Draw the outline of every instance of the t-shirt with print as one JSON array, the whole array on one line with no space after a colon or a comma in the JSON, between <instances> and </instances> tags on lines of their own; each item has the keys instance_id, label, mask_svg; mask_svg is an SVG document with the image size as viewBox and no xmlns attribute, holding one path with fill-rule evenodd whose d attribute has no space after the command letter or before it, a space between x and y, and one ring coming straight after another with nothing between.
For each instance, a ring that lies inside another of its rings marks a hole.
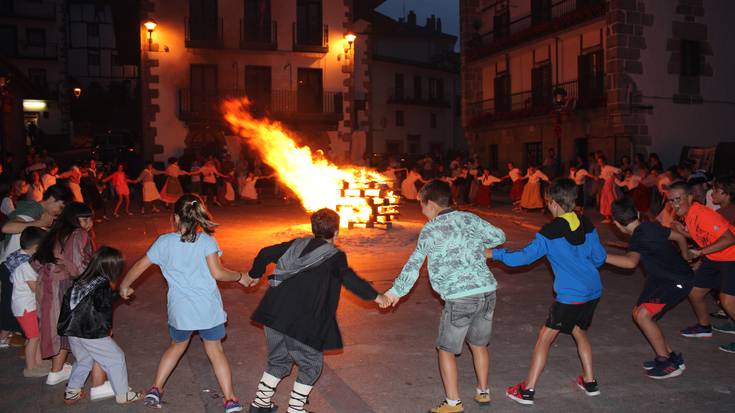
<instances>
[{"instance_id":1,"label":"t-shirt with print","mask_svg":"<svg viewBox=\"0 0 735 413\"><path fill-rule=\"evenodd\" d=\"M704 248L714 243L728 230L735 234L735 229L723 216L701 204L695 202L690 207L685 219L687 230L694 241L700 248ZM705 256L712 261L735 261L735 244L723 250Z\"/></svg>"},{"instance_id":2,"label":"t-shirt with print","mask_svg":"<svg viewBox=\"0 0 735 413\"><path fill-rule=\"evenodd\" d=\"M635 230L632 235L629 244L629 250L640 254L644 269L650 277L665 279L681 282L691 280L693 276L692 269L682 257L680 252L676 246L668 239L671 233L671 229L663 227L657 223L649 222L642 222Z\"/></svg>"},{"instance_id":3,"label":"t-shirt with print","mask_svg":"<svg viewBox=\"0 0 735 413\"><path fill-rule=\"evenodd\" d=\"M23 316L25 312L31 312L37 309L36 297L35 293L28 285L27 281L37 281L38 275L29 262L25 262L17 267L13 272L11 276L13 284L13 289L11 301L11 308L14 316L18 317Z\"/></svg>"},{"instance_id":4,"label":"t-shirt with print","mask_svg":"<svg viewBox=\"0 0 735 413\"><path fill-rule=\"evenodd\" d=\"M171 326L179 330L205 330L219 325L225 322L227 318L219 290L216 283L207 266L206 257L214 253L221 254L216 239L205 233L199 233L195 242L182 242L178 233L169 233L160 236L148 250L147 256L154 264L158 264L168 284L168 321Z\"/></svg>"}]
</instances>

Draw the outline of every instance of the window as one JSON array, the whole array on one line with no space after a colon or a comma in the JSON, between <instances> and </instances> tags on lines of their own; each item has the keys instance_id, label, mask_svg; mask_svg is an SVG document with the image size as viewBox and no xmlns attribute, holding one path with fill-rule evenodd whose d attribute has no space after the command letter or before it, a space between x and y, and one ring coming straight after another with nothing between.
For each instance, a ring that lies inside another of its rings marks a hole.
<instances>
[{"instance_id":1,"label":"window","mask_svg":"<svg viewBox=\"0 0 735 413\"><path fill-rule=\"evenodd\" d=\"M532 165L539 166L541 165L543 156L542 151L542 142L531 142L525 144L526 154L526 165L528 166Z\"/></svg>"},{"instance_id":2,"label":"window","mask_svg":"<svg viewBox=\"0 0 735 413\"><path fill-rule=\"evenodd\" d=\"M271 9L270 0L245 0L245 6L244 25L243 30L244 40L263 43L269 43L271 40Z\"/></svg>"},{"instance_id":3,"label":"window","mask_svg":"<svg viewBox=\"0 0 735 413\"><path fill-rule=\"evenodd\" d=\"M437 128L437 115L434 113L430 113L430 128L435 129Z\"/></svg>"},{"instance_id":4,"label":"window","mask_svg":"<svg viewBox=\"0 0 735 413\"><path fill-rule=\"evenodd\" d=\"M497 144L491 144L489 148L489 167L490 169L495 171L499 170L498 160L499 156L499 145Z\"/></svg>"},{"instance_id":5,"label":"window","mask_svg":"<svg viewBox=\"0 0 735 413\"><path fill-rule=\"evenodd\" d=\"M29 68L28 71L29 79L32 84L41 89L47 89L46 70L41 68Z\"/></svg>"},{"instance_id":6,"label":"window","mask_svg":"<svg viewBox=\"0 0 735 413\"><path fill-rule=\"evenodd\" d=\"M209 0L189 0L189 25L188 40L208 42L218 41L220 33L219 28L218 2Z\"/></svg>"},{"instance_id":7,"label":"window","mask_svg":"<svg viewBox=\"0 0 735 413\"><path fill-rule=\"evenodd\" d=\"M511 110L510 87L510 77L507 72L497 76L494 80L494 94L495 112L508 112Z\"/></svg>"},{"instance_id":8,"label":"window","mask_svg":"<svg viewBox=\"0 0 735 413\"><path fill-rule=\"evenodd\" d=\"M551 20L551 5L551 0L531 0L531 12L532 24L536 24L544 22Z\"/></svg>"},{"instance_id":9,"label":"window","mask_svg":"<svg viewBox=\"0 0 735 413\"><path fill-rule=\"evenodd\" d=\"M421 153L421 135L417 135L407 134L408 153L413 154Z\"/></svg>"},{"instance_id":10,"label":"window","mask_svg":"<svg viewBox=\"0 0 735 413\"><path fill-rule=\"evenodd\" d=\"M190 67L190 111L199 115L209 115L217 112L219 103L218 86L218 65L192 64Z\"/></svg>"},{"instance_id":11,"label":"window","mask_svg":"<svg viewBox=\"0 0 735 413\"><path fill-rule=\"evenodd\" d=\"M89 52L88 55L88 65L91 66L99 66L100 64L100 54L96 52Z\"/></svg>"},{"instance_id":12,"label":"window","mask_svg":"<svg viewBox=\"0 0 735 413\"><path fill-rule=\"evenodd\" d=\"M119 57L117 53L113 52L110 56L110 62L111 66L118 66L120 65L119 61Z\"/></svg>"},{"instance_id":13,"label":"window","mask_svg":"<svg viewBox=\"0 0 735 413\"><path fill-rule=\"evenodd\" d=\"M7 25L0 25L0 56L5 56L12 57L16 56L17 52L17 34L15 26Z\"/></svg>"},{"instance_id":14,"label":"window","mask_svg":"<svg viewBox=\"0 0 735 413\"><path fill-rule=\"evenodd\" d=\"M415 75L413 81L414 79L414 97L417 101L422 99L422 81L421 76L417 75Z\"/></svg>"},{"instance_id":15,"label":"window","mask_svg":"<svg viewBox=\"0 0 735 413\"><path fill-rule=\"evenodd\" d=\"M579 103L582 105L590 105L598 102L604 95L604 62L602 49L596 51L581 55L578 58Z\"/></svg>"},{"instance_id":16,"label":"window","mask_svg":"<svg viewBox=\"0 0 735 413\"><path fill-rule=\"evenodd\" d=\"M532 69L532 105L536 108L541 108L549 106L552 102L552 87L551 83L552 79L551 68L551 63L546 63Z\"/></svg>"},{"instance_id":17,"label":"window","mask_svg":"<svg viewBox=\"0 0 735 413\"><path fill-rule=\"evenodd\" d=\"M437 78L429 78L429 98L432 100L443 100L444 96L444 88L443 79Z\"/></svg>"},{"instance_id":18,"label":"window","mask_svg":"<svg viewBox=\"0 0 735 413\"><path fill-rule=\"evenodd\" d=\"M394 92L395 90L394 98L401 100L404 96L404 75L401 73L397 73L395 74L394 83Z\"/></svg>"},{"instance_id":19,"label":"window","mask_svg":"<svg viewBox=\"0 0 735 413\"><path fill-rule=\"evenodd\" d=\"M322 69L298 68L297 77L297 96L298 100L297 103L299 112L306 113L322 113L323 109L323 76Z\"/></svg>"},{"instance_id":20,"label":"window","mask_svg":"<svg viewBox=\"0 0 735 413\"><path fill-rule=\"evenodd\" d=\"M399 127L403 127L404 125L404 112L400 110L397 110L395 113L395 126Z\"/></svg>"},{"instance_id":21,"label":"window","mask_svg":"<svg viewBox=\"0 0 735 413\"><path fill-rule=\"evenodd\" d=\"M297 44L306 45L323 46L322 17L322 0L297 0Z\"/></svg>"},{"instance_id":22,"label":"window","mask_svg":"<svg viewBox=\"0 0 735 413\"><path fill-rule=\"evenodd\" d=\"M394 155L398 155L402 154L403 150L402 151L403 144L404 143L399 140L386 140L385 143L386 149L386 153Z\"/></svg>"},{"instance_id":23,"label":"window","mask_svg":"<svg viewBox=\"0 0 735 413\"><path fill-rule=\"evenodd\" d=\"M493 17L493 39L500 39L509 35L510 31L510 14L508 8L504 8L503 10L497 12Z\"/></svg>"},{"instance_id":24,"label":"window","mask_svg":"<svg viewBox=\"0 0 735 413\"><path fill-rule=\"evenodd\" d=\"M247 65L245 68L245 91L248 98L253 102L253 106L258 112L262 112L270 110L272 101L271 83L272 84L271 66L255 66ZM284 111L287 108L277 108Z\"/></svg>"},{"instance_id":25,"label":"window","mask_svg":"<svg viewBox=\"0 0 735 413\"><path fill-rule=\"evenodd\" d=\"M42 29L34 29L28 28L26 31L26 37L27 45L37 47L46 47L46 32Z\"/></svg>"},{"instance_id":26,"label":"window","mask_svg":"<svg viewBox=\"0 0 735 413\"><path fill-rule=\"evenodd\" d=\"M698 41L686 40L681 40L680 46L681 58L681 76L700 76L700 66L702 54L701 53L701 46Z\"/></svg>"},{"instance_id":27,"label":"window","mask_svg":"<svg viewBox=\"0 0 735 413\"><path fill-rule=\"evenodd\" d=\"M97 37L99 36L99 24L97 23L87 23L87 34L88 36Z\"/></svg>"}]
</instances>

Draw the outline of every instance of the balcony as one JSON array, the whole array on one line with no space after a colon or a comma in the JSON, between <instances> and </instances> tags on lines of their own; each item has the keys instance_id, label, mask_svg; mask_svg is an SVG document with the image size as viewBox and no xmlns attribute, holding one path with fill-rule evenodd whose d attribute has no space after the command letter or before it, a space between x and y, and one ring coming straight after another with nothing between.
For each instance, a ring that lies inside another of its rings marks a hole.
<instances>
[{"instance_id":1,"label":"balcony","mask_svg":"<svg viewBox=\"0 0 735 413\"><path fill-rule=\"evenodd\" d=\"M546 9L520 17L512 21L508 19L496 18L494 30L481 34L477 33L466 42L468 60L476 60L493 54L518 44L553 33L592 19L605 16L607 8L607 0L558 0L551 5L551 10Z\"/></svg>"},{"instance_id":2,"label":"balcony","mask_svg":"<svg viewBox=\"0 0 735 413\"><path fill-rule=\"evenodd\" d=\"M336 123L343 118L343 92L325 91L319 96L308 95L292 90L272 90L270 96L255 98L256 102L253 108L253 113L259 117L264 116L287 123L290 126L307 124L312 125L321 125L325 128L336 128ZM190 89L178 89L179 119L189 122L220 122L223 117L220 111L220 105L225 98L239 98L247 96L244 90L194 91Z\"/></svg>"},{"instance_id":3,"label":"balcony","mask_svg":"<svg viewBox=\"0 0 735 413\"><path fill-rule=\"evenodd\" d=\"M209 21L199 18L185 17L185 48L223 48L223 17L218 17L217 19Z\"/></svg>"},{"instance_id":4,"label":"balcony","mask_svg":"<svg viewBox=\"0 0 735 413\"><path fill-rule=\"evenodd\" d=\"M394 104L402 104L422 106L444 108L449 108L450 104L448 100L442 96L425 96L417 97L412 94L411 95L407 94L405 89L403 90L394 88L390 88L388 96L387 103Z\"/></svg>"},{"instance_id":5,"label":"balcony","mask_svg":"<svg viewBox=\"0 0 735 413\"><path fill-rule=\"evenodd\" d=\"M251 28L246 27L246 23L243 18L240 21L240 48L247 50L278 50L278 29L276 21L272 21L269 28L265 30L254 30Z\"/></svg>"},{"instance_id":6,"label":"balcony","mask_svg":"<svg viewBox=\"0 0 735 413\"><path fill-rule=\"evenodd\" d=\"M30 44L21 40L18 45L16 56L19 58L46 60L53 60L57 59L58 53L57 43L48 43L41 45Z\"/></svg>"},{"instance_id":7,"label":"balcony","mask_svg":"<svg viewBox=\"0 0 735 413\"><path fill-rule=\"evenodd\" d=\"M54 21L56 20L57 5L56 2L42 2L23 0L9 0L0 5L0 17L11 17L35 20Z\"/></svg>"},{"instance_id":8,"label":"balcony","mask_svg":"<svg viewBox=\"0 0 735 413\"><path fill-rule=\"evenodd\" d=\"M478 127L489 122L496 121L519 119L548 114L555 108L552 99L552 91L558 86L553 86L550 91L524 91L511 94L502 102L497 102L492 99L469 103L467 108L468 126L473 127ZM565 106L565 110L580 109L589 109L602 107L606 106L606 94L602 93L594 93L590 92L580 94L579 82L575 80L557 85L565 90L567 102Z\"/></svg>"},{"instance_id":9,"label":"balcony","mask_svg":"<svg viewBox=\"0 0 735 413\"><path fill-rule=\"evenodd\" d=\"M328 26L324 24L321 33L313 30L309 30L305 27L299 27L296 22L292 24L292 32L293 50L298 52L329 53L328 37L329 39Z\"/></svg>"}]
</instances>

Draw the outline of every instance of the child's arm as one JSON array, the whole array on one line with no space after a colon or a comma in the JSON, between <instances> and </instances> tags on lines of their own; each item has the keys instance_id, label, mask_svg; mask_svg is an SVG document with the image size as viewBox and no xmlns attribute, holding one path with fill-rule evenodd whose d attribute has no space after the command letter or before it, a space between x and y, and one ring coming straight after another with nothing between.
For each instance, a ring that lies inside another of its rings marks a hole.
<instances>
[{"instance_id":1,"label":"child's arm","mask_svg":"<svg viewBox=\"0 0 735 413\"><path fill-rule=\"evenodd\" d=\"M485 248L493 248L503 244L506 240L506 236L503 230L499 228L492 225L486 221L479 217L474 216L480 227L481 235L483 240Z\"/></svg>"},{"instance_id":2,"label":"child's arm","mask_svg":"<svg viewBox=\"0 0 735 413\"><path fill-rule=\"evenodd\" d=\"M245 280L249 285L249 281L245 278L251 278L247 275L245 275L241 272L228 269L222 266L219 254L217 252L210 254L206 257L207 265L212 276L216 280L226 282L235 281L239 282Z\"/></svg>"},{"instance_id":3,"label":"child's arm","mask_svg":"<svg viewBox=\"0 0 735 413\"><path fill-rule=\"evenodd\" d=\"M145 270L153 264L146 254L141 258L130 268L119 287L120 294L121 298L126 300L130 298L134 293L134 289L129 286L133 283L142 275Z\"/></svg>"},{"instance_id":4,"label":"child's arm","mask_svg":"<svg viewBox=\"0 0 735 413\"><path fill-rule=\"evenodd\" d=\"M629 269L633 269L637 267L640 261L640 254L636 252L630 251L624 255L612 254L608 254L605 261L606 263L620 268Z\"/></svg>"},{"instance_id":5,"label":"child's arm","mask_svg":"<svg viewBox=\"0 0 735 413\"><path fill-rule=\"evenodd\" d=\"M675 242L678 246L680 250L681 255L685 261L691 261L691 257L689 253L688 248L686 237L677 231L671 230L668 239L671 241Z\"/></svg>"},{"instance_id":6,"label":"child's arm","mask_svg":"<svg viewBox=\"0 0 735 413\"><path fill-rule=\"evenodd\" d=\"M268 264L276 263L281 256L287 251L291 244L291 242L286 242L284 243L278 244L261 249L256 257L250 270L247 275L254 279L260 279L265 272Z\"/></svg>"},{"instance_id":7,"label":"child's arm","mask_svg":"<svg viewBox=\"0 0 735 413\"><path fill-rule=\"evenodd\" d=\"M602 266L606 261L607 253L600 242L599 235L596 230L593 230L588 236L592 247L591 251L590 258L593 264L598 268Z\"/></svg>"},{"instance_id":8,"label":"child's arm","mask_svg":"<svg viewBox=\"0 0 735 413\"><path fill-rule=\"evenodd\" d=\"M419 237L416 248L404 266L399 276L395 279L392 287L384 294L390 301L390 306L395 306L401 297L405 296L412 288L419 276L419 272L426 258L426 254L429 238L423 230Z\"/></svg>"},{"instance_id":9,"label":"child's arm","mask_svg":"<svg viewBox=\"0 0 735 413\"><path fill-rule=\"evenodd\" d=\"M521 250L510 252L504 249L488 250L486 252L486 257L494 260L503 262L506 265L513 267L529 265L547 254L547 247L545 242L541 235L537 234L534 240Z\"/></svg>"},{"instance_id":10,"label":"child's arm","mask_svg":"<svg viewBox=\"0 0 735 413\"><path fill-rule=\"evenodd\" d=\"M706 255L718 252L735 245L735 236L730 230L726 230L715 242L704 248L697 250L692 250L692 254L695 258L702 255Z\"/></svg>"},{"instance_id":11,"label":"child's arm","mask_svg":"<svg viewBox=\"0 0 735 413\"><path fill-rule=\"evenodd\" d=\"M31 292L32 290L35 294L37 286L38 282L36 281L26 281L26 282L31 290Z\"/></svg>"},{"instance_id":12,"label":"child's arm","mask_svg":"<svg viewBox=\"0 0 735 413\"><path fill-rule=\"evenodd\" d=\"M379 295L377 291L365 280L361 278L348 266L345 254L339 253L336 264L343 284L347 289L359 297L364 300L369 300L379 302L377 299Z\"/></svg>"}]
</instances>

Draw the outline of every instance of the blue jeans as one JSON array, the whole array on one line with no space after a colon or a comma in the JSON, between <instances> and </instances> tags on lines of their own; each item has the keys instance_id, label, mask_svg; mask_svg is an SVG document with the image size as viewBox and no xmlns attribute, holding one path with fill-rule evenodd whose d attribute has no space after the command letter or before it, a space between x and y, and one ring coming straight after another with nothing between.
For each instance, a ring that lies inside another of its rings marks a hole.
<instances>
[{"instance_id":1,"label":"blue jeans","mask_svg":"<svg viewBox=\"0 0 735 413\"><path fill-rule=\"evenodd\" d=\"M203 330L198 330L201 339L207 341L218 341L223 339L226 335L224 323L211 328ZM195 330L179 330L169 325L169 333L173 341L178 343L187 341Z\"/></svg>"}]
</instances>

